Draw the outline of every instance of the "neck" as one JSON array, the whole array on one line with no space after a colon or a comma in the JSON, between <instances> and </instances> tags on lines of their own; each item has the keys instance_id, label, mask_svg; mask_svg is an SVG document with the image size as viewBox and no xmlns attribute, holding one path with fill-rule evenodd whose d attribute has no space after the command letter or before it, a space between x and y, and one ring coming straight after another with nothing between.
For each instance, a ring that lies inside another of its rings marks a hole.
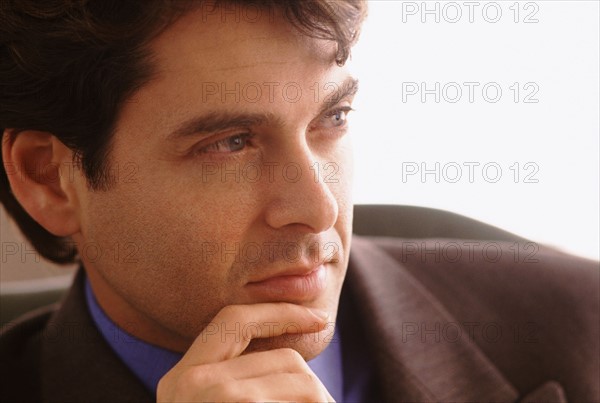
<instances>
[{"instance_id":1,"label":"neck","mask_svg":"<svg viewBox=\"0 0 600 403\"><path fill-rule=\"evenodd\" d=\"M193 342L166 328L135 308L124 298L111 287L101 275L91 266L86 263L85 270L95 297L98 304L109 318L119 327L133 336L143 341L172 351L184 353Z\"/></svg>"}]
</instances>

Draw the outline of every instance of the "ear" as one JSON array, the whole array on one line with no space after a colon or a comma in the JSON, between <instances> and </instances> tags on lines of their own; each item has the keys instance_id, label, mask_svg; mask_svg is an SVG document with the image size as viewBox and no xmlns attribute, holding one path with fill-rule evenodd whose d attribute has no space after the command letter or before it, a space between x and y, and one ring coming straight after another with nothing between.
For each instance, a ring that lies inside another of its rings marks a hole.
<instances>
[{"instance_id":1,"label":"ear","mask_svg":"<svg viewBox=\"0 0 600 403\"><path fill-rule=\"evenodd\" d=\"M69 236L79 232L78 203L75 182L78 173L73 164L73 152L61 142L52 134L45 132L30 130L20 132L14 136L9 136L13 129L5 129L2 140L2 158L12 192L21 205L34 220L51 233L58 236Z\"/></svg>"}]
</instances>

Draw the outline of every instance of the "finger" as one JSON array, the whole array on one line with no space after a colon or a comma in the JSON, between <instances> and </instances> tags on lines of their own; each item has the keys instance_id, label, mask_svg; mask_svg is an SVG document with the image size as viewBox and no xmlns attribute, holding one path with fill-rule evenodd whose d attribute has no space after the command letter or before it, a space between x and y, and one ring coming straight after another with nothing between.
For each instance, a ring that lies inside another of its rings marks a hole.
<instances>
[{"instance_id":1,"label":"finger","mask_svg":"<svg viewBox=\"0 0 600 403\"><path fill-rule=\"evenodd\" d=\"M233 305L223 308L197 337L180 362L183 365L200 365L224 361L238 356L243 353L252 339L276 337L288 333L312 333L325 329L328 314L322 311L288 303L263 303L250 305Z\"/></svg>"},{"instance_id":2,"label":"finger","mask_svg":"<svg viewBox=\"0 0 600 403\"><path fill-rule=\"evenodd\" d=\"M222 373L224 378L229 378L238 380L261 377L271 374L280 373L313 373L311 369L306 362L298 352L290 348L281 348L273 350L253 353L246 355L242 355L233 359L213 364L211 364L211 377L218 379Z\"/></svg>"},{"instance_id":3,"label":"finger","mask_svg":"<svg viewBox=\"0 0 600 403\"><path fill-rule=\"evenodd\" d=\"M200 396L204 399L220 401L301 401L324 402L336 402L319 379L314 373L296 373L292 374L286 373L280 373L254 378L241 380L234 382L225 382L212 385Z\"/></svg>"}]
</instances>

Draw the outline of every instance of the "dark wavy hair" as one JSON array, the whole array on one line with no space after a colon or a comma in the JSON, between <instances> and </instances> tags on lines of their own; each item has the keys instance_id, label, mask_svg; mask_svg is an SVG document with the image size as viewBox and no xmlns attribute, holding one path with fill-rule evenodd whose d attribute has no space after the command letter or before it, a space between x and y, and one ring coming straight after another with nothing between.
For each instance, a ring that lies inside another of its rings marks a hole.
<instances>
[{"instance_id":1,"label":"dark wavy hair","mask_svg":"<svg viewBox=\"0 0 600 403\"><path fill-rule=\"evenodd\" d=\"M208 4L199 0L1 0L0 6L0 133L5 133L1 141L11 142L22 130L37 130L51 133L74 152L74 162L83 172L90 189L100 191L109 189L112 184L108 171L111 141L120 108L125 100L152 78L154 72L148 43L192 7ZM210 1L217 7L221 3L240 5L249 4L271 10L277 7L300 32L311 37L335 41L338 46L336 60L339 65L344 64L357 38L368 8L363 0L238 0ZM0 154L0 202L38 252L47 259L60 264L76 262L77 251L70 239L53 235L36 222L22 207L11 191L6 170Z\"/></svg>"}]
</instances>

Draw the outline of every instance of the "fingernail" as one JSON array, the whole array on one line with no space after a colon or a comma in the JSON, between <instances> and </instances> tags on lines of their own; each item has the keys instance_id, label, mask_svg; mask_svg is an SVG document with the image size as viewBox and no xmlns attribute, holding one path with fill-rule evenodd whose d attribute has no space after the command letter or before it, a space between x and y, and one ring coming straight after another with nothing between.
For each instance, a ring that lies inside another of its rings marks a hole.
<instances>
[{"instance_id":1,"label":"fingernail","mask_svg":"<svg viewBox=\"0 0 600 403\"><path fill-rule=\"evenodd\" d=\"M325 321L330 317L329 312L314 308L309 308L313 314L323 321Z\"/></svg>"}]
</instances>

